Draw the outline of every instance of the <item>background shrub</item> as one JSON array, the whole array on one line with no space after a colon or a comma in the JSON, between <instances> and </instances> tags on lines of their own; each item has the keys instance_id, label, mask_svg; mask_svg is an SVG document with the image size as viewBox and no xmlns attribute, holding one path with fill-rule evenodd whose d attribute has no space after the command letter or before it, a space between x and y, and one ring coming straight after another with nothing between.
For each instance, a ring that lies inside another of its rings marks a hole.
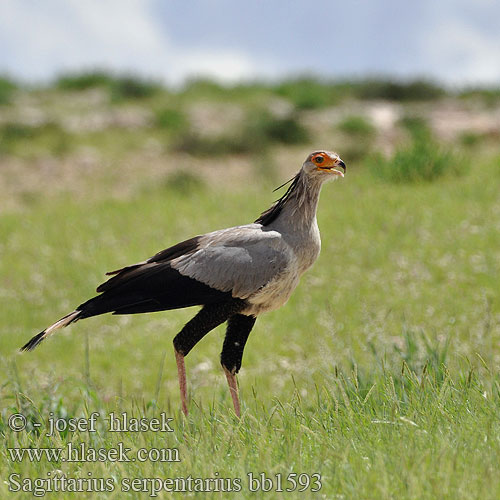
<instances>
[{"instance_id":1,"label":"background shrub","mask_svg":"<svg viewBox=\"0 0 500 500\"><path fill-rule=\"evenodd\" d=\"M309 141L309 133L300 123L295 115L277 117L266 111L258 111L250 114L242 128L226 135L210 136L203 136L192 131L182 133L174 146L175 150L199 156L221 156L231 154L247 154L263 152L272 144L286 144L290 145L304 143Z\"/></svg>"},{"instance_id":2,"label":"background shrub","mask_svg":"<svg viewBox=\"0 0 500 500\"><path fill-rule=\"evenodd\" d=\"M303 78L287 81L275 87L275 93L291 101L297 109L301 110L306 109L315 109L325 107L337 103L339 99L339 93L335 85L315 79Z\"/></svg>"},{"instance_id":3,"label":"background shrub","mask_svg":"<svg viewBox=\"0 0 500 500\"><path fill-rule=\"evenodd\" d=\"M133 75L115 75L108 72L96 70L72 74L70 73L61 76L56 80L55 85L58 89L72 91L81 91L99 87L108 89L111 97L114 101L119 101L125 99L139 99L153 96L163 88L159 83Z\"/></svg>"},{"instance_id":4,"label":"background shrub","mask_svg":"<svg viewBox=\"0 0 500 500\"><path fill-rule=\"evenodd\" d=\"M430 137L412 140L410 145L397 150L390 158L385 158L380 154L375 155L369 160L369 164L372 171L376 176L384 180L399 183L408 183L424 181L429 182L434 180L448 173L458 173L458 167L459 159L455 154L441 146Z\"/></svg>"},{"instance_id":5,"label":"background shrub","mask_svg":"<svg viewBox=\"0 0 500 500\"><path fill-rule=\"evenodd\" d=\"M156 112L155 117L155 125L160 128L175 132L183 130L188 127L188 120L184 112L180 110L171 108L162 108Z\"/></svg>"},{"instance_id":6,"label":"background shrub","mask_svg":"<svg viewBox=\"0 0 500 500\"><path fill-rule=\"evenodd\" d=\"M405 115L400 119L398 124L409 133L411 137L415 140L420 140L424 141L428 138L430 138L432 133L429 125L427 120L421 116L411 115Z\"/></svg>"},{"instance_id":7,"label":"background shrub","mask_svg":"<svg viewBox=\"0 0 500 500\"><path fill-rule=\"evenodd\" d=\"M343 133L356 136L358 138L368 139L375 135L375 128L370 121L366 118L362 116L353 115L345 118L339 123L338 128Z\"/></svg>"},{"instance_id":8,"label":"background shrub","mask_svg":"<svg viewBox=\"0 0 500 500\"><path fill-rule=\"evenodd\" d=\"M12 96L13 92L17 87L13 81L7 77L0 77L0 105L4 105L10 103Z\"/></svg>"},{"instance_id":9,"label":"background shrub","mask_svg":"<svg viewBox=\"0 0 500 500\"><path fill-rule=\"evenodd\" d=\"M405 82L403 81L379 79L367 79L353 84L353 91L356 96L361 99L379 99L395 101L423 101L436 99L446 95L445 90L437 84L426 80L414 80Z\"/></svg>"},{"instance_id":10,"label":"background shrub","mask_svg":"<svg viewBox=\"0 0 500 500\"><path fill-rule=\"evenodd\" d=\"M261 111L250 116L246 127L244 133L248 140L258 141L263 144L268 143L291 144L299 144L309 141L309 136L308 132L300 123L296 115L291 115L283 117L276 117L265 111Z\"/></svg>"},{"instance_id":11,"label":"background shrub","mask_svg":"<svg viewBox=\"0 0 500 500\"><path fill-rule=\"evenodd\" d=\"M69 148L69 136L57 123L49 122L35 126L14 122L8 122L0 126L0 153L7 154L19 154L21 155L46 153L58 156L67 152Z\"/></svg>"},{"instance_id":12,"label":"background shrub","mask_svg":"<svg viewBox=\"0 0 500 500\"><path fill-rule=\"evenodd\" d=\"M56 87L62 90L75 91L80 91L98 87L110 87L114 78L108 73L104 71L87 71L79 73L70 73L59 76L55 83Z\"/></svg>"}]
</instances>

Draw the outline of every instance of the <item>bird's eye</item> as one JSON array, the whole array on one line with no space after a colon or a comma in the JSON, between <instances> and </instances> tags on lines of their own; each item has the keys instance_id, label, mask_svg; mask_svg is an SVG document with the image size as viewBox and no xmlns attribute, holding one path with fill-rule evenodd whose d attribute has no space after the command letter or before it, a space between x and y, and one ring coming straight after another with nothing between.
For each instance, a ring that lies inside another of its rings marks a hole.
<instances>
[{"instance_id":1,"label":"bird's eye","mask_svg":"<svg viewBox=\"0 0 500 500\"><path fill-rule=\"evenodd\" d=\"M324 160L325 159L321 156L318 156L314 158L314 162L318 164L321 164Z\"/></svg>"}]
</instances>

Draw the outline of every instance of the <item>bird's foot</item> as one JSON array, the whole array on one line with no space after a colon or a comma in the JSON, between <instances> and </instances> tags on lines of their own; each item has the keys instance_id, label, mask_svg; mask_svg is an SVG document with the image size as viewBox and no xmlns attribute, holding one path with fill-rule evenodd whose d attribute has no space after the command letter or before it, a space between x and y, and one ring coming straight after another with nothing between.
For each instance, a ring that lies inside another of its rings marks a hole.
<instances>
[{"instance_id":1,"label":"bird's foot","mask_svg":"<svg viewBox=\"0 0 500 500\"><path fill-rule=\"evenodd\" d=\"M185 365L184 360L184 356L180 353L174 348L177 366L178 375L180 391L181 403L182 410L185 416L188 417L187 396L187 386Z\"/></svg>"},{"instance_id":2,"label":"bird's foot","mask_svg":"<svg viewBox=\"0 0 500 500\"><path fill-rule=\"evenodd\" d=\"M235 413L238 418L240 418L240 404L239 400L237 383L236 376L224 366L223 367L227 380L234 407Z\"/></svg>"}]
</instances>

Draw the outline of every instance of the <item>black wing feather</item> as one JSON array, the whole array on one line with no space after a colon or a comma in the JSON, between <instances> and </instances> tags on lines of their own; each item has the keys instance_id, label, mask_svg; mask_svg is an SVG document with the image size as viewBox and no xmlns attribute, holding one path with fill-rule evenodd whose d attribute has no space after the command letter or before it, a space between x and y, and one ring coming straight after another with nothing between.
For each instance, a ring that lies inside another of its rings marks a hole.
<instances>
[{"instance_id":1,"label":"black wing feather","mask_svg":"<svg viewBox=\"0 0 500 500\"><path fill-rule=\"evenodd\" d=\"M113 271L106 273L108 275L116 275L111 278L97 287L96 291L99 293L110 290L116 286L122 285L123 283L143 274L148 265L154 263L166 263L176 258L194 252L198 247L201 236L196 236L159 252L144 262L132 265ZM151 269L157 266L151 265Z\"/></svg>"},{"instance_id":2,"label":"black wing feather","mask_svg":"<svg viewBox=\"0 0 500 500\"><path fill-rule=\"evenodd\" d=\"M96 291L101 294L80 305L77 310L82 311L81 318L93 316L109 312L116 314L131 314L166 310L213 303L230 299L232 296L230 292L222 292L191 278L182 275L170 266L170 261L176 258L196 251L199 247L200 236L196 236L159 252L146 261L111 272L114 276L99 286Z\"/></svg>"},{"instance_id":3,"label":"black wing feather","mask_svg":"<svg viewBox=\"0 0 500 500\"><path fill-rule=\"evenodd\" d=\"M223 292L211 287L196 280L182 275L167 263L147 263L130 271L126 271L124 277L119 275L108 281L116 280L110 287L106 287L102 293L80 305L77 310L82 312L80 318L84 318L111 312L115 314L129 314L150 312L223 302L232 298L231 292Z\"/></svg>"}]
</instances>

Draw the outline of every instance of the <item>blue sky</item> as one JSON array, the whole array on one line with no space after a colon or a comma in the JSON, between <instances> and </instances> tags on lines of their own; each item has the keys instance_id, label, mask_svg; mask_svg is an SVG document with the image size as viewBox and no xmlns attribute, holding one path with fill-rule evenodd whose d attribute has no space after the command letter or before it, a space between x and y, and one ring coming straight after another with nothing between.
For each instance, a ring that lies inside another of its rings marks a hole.
<instances>
[{"instance_id":1,"label":"blue sky","mask_svg":"<svg viewBox=\"0 0 500 500\"><path fill-rule=\"evenodd\" d=\"M133 72L175 83L182 82L186 77L205 75L229 82L249 78L274 78L291 75L312 73L327 77L345 77L383 74L404 77L431 77L449 84L500 84L500 2L496 0L418 0L411 2L392 0L352 0L343 2L322 0L255 0L251 1L225 0L0 0L0 72L28 81L45 81L62 72L98 67Z\"/></svg>"}]
</instances>

